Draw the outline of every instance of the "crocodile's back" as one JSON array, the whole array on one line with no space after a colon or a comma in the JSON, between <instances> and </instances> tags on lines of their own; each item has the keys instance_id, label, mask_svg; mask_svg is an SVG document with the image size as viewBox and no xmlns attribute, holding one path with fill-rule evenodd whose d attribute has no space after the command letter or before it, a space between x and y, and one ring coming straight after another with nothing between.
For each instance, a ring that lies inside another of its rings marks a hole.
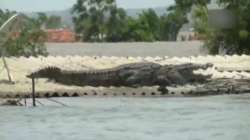
<instances>
[{"instance_id":1,"label":"crocodile's back","mask_svg":"<svg viewBox=\"0 0 250 140\"><path fill-rule=\"evenodd\" d=\"M152 73L157 69L161 67L161 65L153 63L130 63L132 64L127 64L116 67L109 69L98 70L80 71L62 71L62 72L61 76L56 79L56 82L69 85L88 86L96 86L94 87L101 86L127 86L142 85L142 86L147 84L151 85L152 77L153 79Z\"/></svg>"},{"instance_id":2,"label":"crocodile's back","mask_svg":"<svg viewBox=\"0 0 250 140\"><path fill-rule=\"evenodd\" d=\"M124 65L119 67L119 71L118 73L120 78L123 83L122 84L126 86L134 86L132 87L139 86L150 86L154 85L155 77L154 78L154 73L161 68L161 66L160 64L152 63L134 63L136 64Z\"/></svg>"}]
</instances>

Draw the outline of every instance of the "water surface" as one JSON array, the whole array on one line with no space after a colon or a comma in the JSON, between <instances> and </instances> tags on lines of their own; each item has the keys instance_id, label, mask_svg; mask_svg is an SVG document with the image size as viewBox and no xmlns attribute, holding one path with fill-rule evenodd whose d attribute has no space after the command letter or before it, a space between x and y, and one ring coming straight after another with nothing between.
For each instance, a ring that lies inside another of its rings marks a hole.
<instances>
[{"instance_id":1,"label":"water surface","mask_svg":"<svg viewBox=\"0 0 250 140\"><path fill-rule=\"evenodd\" d=\"M250 94L246 95L230 96L216 96L196 98L62 98L56 99L70 106L66 107L51 103L46 106L34 108L12 107L0 107L0 140L77 140L168 140L246 140L250 140Z\"/></svg>"}]
</instances>

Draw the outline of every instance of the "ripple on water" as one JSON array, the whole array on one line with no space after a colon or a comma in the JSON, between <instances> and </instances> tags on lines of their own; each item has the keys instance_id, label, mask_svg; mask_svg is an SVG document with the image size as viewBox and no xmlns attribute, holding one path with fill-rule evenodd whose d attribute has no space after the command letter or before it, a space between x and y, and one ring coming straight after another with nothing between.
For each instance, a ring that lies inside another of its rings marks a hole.
<instances>
[{"instance_id":1,"label":"ripple on water","mask_svg":"<svg viewBox=\"0 0 250 140\"><path fill-rule=\"evenodd\" d=\"M9 107L0 107L0 112L1 116L0 123L0 140L10 140L29 139L34 136L37 140L50 139L71 140L75 139L106 140L125 140L129 139L144 140L161 140L172 139L179 140L188 139L192 140L199 139L205 140L218 139L222 140L249 139L250 123L250 112L248 98L250 99L250 95L240 95L236 96L224 96L193 98L108 98L104 99L100 98L59 98L60 101L65 103L71 107L48 106L35 108Z\"/></svg>"}]
</instances>

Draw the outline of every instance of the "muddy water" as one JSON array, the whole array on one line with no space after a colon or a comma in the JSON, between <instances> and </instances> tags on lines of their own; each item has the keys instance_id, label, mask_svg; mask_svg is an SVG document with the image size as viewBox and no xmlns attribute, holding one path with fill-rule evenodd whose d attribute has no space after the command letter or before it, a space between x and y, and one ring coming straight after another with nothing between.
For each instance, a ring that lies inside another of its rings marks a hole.
<instances>
[{"instance_id":1,"label":"muddy water","mask_svg":"<svg viewBox=\"0 0 250 140\"><path fill-rule=\"evenodd\" d=\"M46 103L47 105L34 108L12 107L0 107L0 139L3 140L67 140L164 140L168 139L177 140L250 140L250 94L245 95L231 96L216 96L197 98L66 98L56 99L68 105L67 107L58 105L54 103ZM45 102L45 99L40 102Z\"/></svg>"}]
</instances>

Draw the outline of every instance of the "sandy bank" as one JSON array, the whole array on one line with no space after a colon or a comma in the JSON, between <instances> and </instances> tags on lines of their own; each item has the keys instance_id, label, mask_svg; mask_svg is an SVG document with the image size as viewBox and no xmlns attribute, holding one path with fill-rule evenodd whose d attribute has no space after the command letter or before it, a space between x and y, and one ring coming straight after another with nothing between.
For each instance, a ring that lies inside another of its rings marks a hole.
<instances>
[{"instance_id":1,"label":"sandy bank","mask_svg":"<svg viewBox=\"0 0 250 140\"><path fill-rule=\"evenodd\" d=\"M8 63L10 68L11 74L16 84L13 85L2 82L7 80L7 76L5 70L1 68L0 79L0 96L4 98L7 94L12 96L28 94L31 92L31 80L25 77L31 72L43 67L52 66L56 66L66 70L83 70L100 69L111 68L123 64L139 62L151 62L158 63L163 65L170 64L195 63L212 63L221 70L227 69L233 72L220 72L212 68L204 71L199 69L196 73L208 74L212 74L214 78L236 78L234 79L250 78L250 73L246 72L250 70L250 56L242 55L244 56L234 56L209 56L187 57L127 57L109 57L105 56L101 57L91 57L87 56L83 57L79 56L53 57L52 56L46 57L41 57L33 58L35 57L26 58L22 57L18 58L11 57L6 59ZM69 92L72 97L77 91L82 94L89 93L94 94L99 91L103 94L105 93L107 94L111 92L113 93L122 94L126 91L129 91L125 88L117 88L113 87L109 88L99 87L100 88L86 87L67 86L56 84L52 81L48 81L45 79L36 79L37 92L40 92L41 94L45 94L49 92L54 94L59 92L63 94L65 92ZM149 91L146 94L158 93L155 88L143 87L145 88L139 89L129 89L131 96L134 92L138 92L141 94L145 91ZM1 66L3 67L2 61Z\"/></svg>"}]
</instances>

